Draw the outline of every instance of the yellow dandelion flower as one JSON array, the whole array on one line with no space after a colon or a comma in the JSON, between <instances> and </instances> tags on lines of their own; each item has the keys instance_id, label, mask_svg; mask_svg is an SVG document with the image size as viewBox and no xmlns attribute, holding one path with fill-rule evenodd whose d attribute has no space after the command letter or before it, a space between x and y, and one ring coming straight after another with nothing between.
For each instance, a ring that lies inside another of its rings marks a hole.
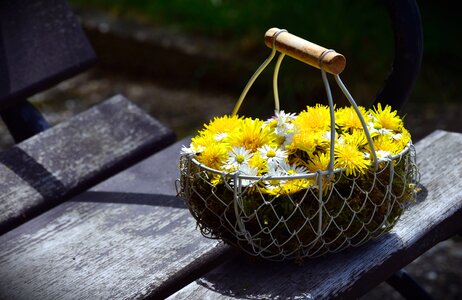
<instances>
[{"instance_id":1,"label":"yellow dandelion flower","mask_svg":"<svg viewBox=\"0 0 462 300\"><path fill-rule=\"evenodd\" d=\"M286 181L280 182L280 184L276 186L266 187L263 191L268 194L273 196L290 195L301 191L309 187L313 183L312 179L292 179Z\"/></svg>"},{"instance_id":2,"label":"yellow dandelion flower","mask_svg":"<svg viewBox=\"0 0 462 300\"><path fill-rule=\"evenodd\" d=\"M403 122L401 118L397 115L397 111L392 111L391 106L387 105L382 109L380 102L375 110L370 110L374 123L374 127L397 131L399 131L403 126Z\"/></svg>"},{"instance_id":3,"label":"yellow dandelion flower","mask_svg":"<svg viewBox=\"0 0 462 300\"><path fill-rule=\"evenodd\" d=\"M308 163L306 157L300 157L301 152L295 152L290 156L289 156L287 161L289 164L298 166L305 167L308 171Z\"/></svg>"},{"instance_id":4,"label":"yellow dandelion flower","mask_svg":"<svg viewBox=\"0 0 462 300\"><path fill-rule=\"evenodd\" d=\"M223 177L220 175L215 174L211 174L211 177L210 182L213 186L217 186L219 184L223 183Z\"/></svg>"},{"instance_id":5,"label":"yellow dandelion flower","mask_svg":"<svg viewBox=\"0 0 462 300\"><path fill-rule=\"evenodd\" d=\"M364 174L368 167L370 162L364 155L364 153L359 150L356 146L349 144L339 144L335 149L335 167L345 169L346 176L352 175L356 176L357 173Z\"/></svg>"},{"instance_id":6,"label":"yellow dandelion flower","mask_svg":"<svg viewBox=\"0 0 462 300\"><path fill-rule=\"evenodd\" d=\"M329 153L319 153L311 156L309 161L307 164L308 170L313 173L318 171L319 170L324 171L328 169L329 164L330 160L330 156Z\"/></svg>"},{"instance_id":7,"label":"yellow dandelion flower","mask_svg":"<svg viewBox=\"0 0 462 300\"><path fill-rule=\"evenodd\" d=\"M245 118L242 122L239 128L230 133L226 140L230 145L235 146L240 146L254 152L259 148L265 145L272 145L277 138L277 136L272 129L265 125L263 121L257 119L255 120L249 118Z\"/></svg>"},{"instance_id":8,"label":"yellow dandelion flower","mask_svg":"<svg viewBox=\"0 0 462 300\"><path fill-rule=\"evenodd\" d=\"M310 159L306 165L307 165L309 172L314 173L318 171L324 171L328 170L329 165L330 161L330 155L328 152L326 153L321 152L310 156ZM322 178L322 189L324 193L328 192L330 188L333 181L335 181L335 175L332 176L332 178L328 175L323 175ZM318 185L318 179L316 178L312 178L314 184Z\"/></svg>"},{"instance_id":9,"label":"yellow dandelion flower","mask_svg":"<svg viewBox=\"0 0 462 300\"><path fill-rule=\"evenodd\" d=\"M294 135L292 139L292 143L286 147L291 151L301 150L307 152L305 153L311 154L318 148L324 149L329 147L329 141L324 134L325 133L320 131L302 130L298 130Z\"/></svg>"},{"instance_id":10,"label":"yellow dandelion flower","mask_svg":"<svg viewBox=\"0 0 462 300\"><path fill-rule=\"evenodd\" d=\"M216 141L213 135L211 134L202 134L192 138L191 146L198 148L207 147L208 145L216 143Z\"/></svg>"},{"instance_id":11,"label":"yellow dandelion flower","mask_svg":"<svg viewBox=\"0 0 462 300\"><path fill-rule=\"evenodd\" d=\"M377 137L373 140L375 152L379 151L390 152L388 153L396 154L402 151L403 147L397 142L393 139L392 139L390 135L382 135Z\"/></svg>"},{"instance_id":12,"label":"yellow dandelion flower","mask_svg":"<svg viewBox=\"0 0 462 300\"><path fill-rule=\"evenodd\" d=\"M360 120L354 108L352 107L346 107L335 110L335 121L337 126L344 130L362 130L363 128ZM370 122L370 117L365 108L359 105L359 109L366 123Z\"/></svg>"},{"instance_id":13,"label":"yellow dandelion flower","mask_svg":"<svg viewBox=\"0 0 462 300\"><path fill-rule=\"evenodd\" d=\"M213 168L219 170L222 164L227 160L228 156L228 148L225 144L221 143L213 143L208 145L197 157L197 160L208 167Z\"/></svg>"},{"instance_id":14,"label":"yellow dandelion flower","mask_svg":"<svg viewBox=\"0 0 462 300\"><path fill-rule=\"evenodd\" d=\"M276 128L278 124L278 120L276 119L271 119L266 122L267 126L268 126L273 129L275 129Z\"/></svg>"},{"instance_id":15,"label":"yellow dandelion flower","mask_svg":"<svg viewBox=\"0 0 462 300\"><path fill-rule=\"evenodd\" d=\"M211 134L212 135L229 132L237 128L242 120L243 119L239 117L235 115L236 116L230 116L226 115L221 117L216 117L206 125L205 126L205 130Z\"/></svg>"},{"instance_id":16,"label":"yellow dandelion flower","mask_svg":"<svg viewBox=\"0 0 462 300\"><path fill-rule=\"evenodd\" d=\"M268 167L267 160L261 157L260 153L258 152L256 152L250 159L248 163L250 167L256 168L258 170L258 174L260 175L268 171Z\"/></svg>"},{"instance_id":17,"label":"yellow dandelion flower","mask_svg":"<svg viewBox=\"0 0 462 300\"><path fill-rule=\"evenodd\" d=\"M306 110L301 112L294 121L295 126L300 130L324 131L329 130L330 126L330 115L329 108L330 107L318 104L314 107L308 106Z\"/></svg>"},{"instance_id":18,"label":"yellow dandelion flower","mask_svg":"<svg viewBox=\"0 0 462 300\"><path fill-rule=\"evenodd\" d=\"M408 130L406 130L403 126L402 131L402 132L392 137L393 138L395 139L401 150L399 152L406 147L411 140L411 135ZM399 139L395 136L400 135L400 137Z\"/></svg>"},{"instance_id":19,"label":"yellow dandelion flower","mask_svg":"<svg viewBox=\"0 0 462 300\"><path fill-rule=\"evenodd\" d=\"M348 144L353 145L359 148L360 149L367 145L368 141L366 135L363 130L353 130L352 133L346 133L341 136L341 138L345 144Z\"/></svg>"}]
</instances>

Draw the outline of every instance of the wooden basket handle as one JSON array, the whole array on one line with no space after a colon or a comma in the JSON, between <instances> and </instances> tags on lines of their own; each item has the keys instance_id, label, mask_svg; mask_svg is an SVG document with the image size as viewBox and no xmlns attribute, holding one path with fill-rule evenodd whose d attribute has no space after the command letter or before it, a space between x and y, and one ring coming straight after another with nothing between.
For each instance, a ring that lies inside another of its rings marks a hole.
<instances>
[{"instance_id":1,"label":"wooden basket handle","mask_svg":"<svg viewBox=\"0 0 462 300\"><path fill-rule=\"evenodd\" d=\"M346 59L343 55L331 50L323 55L328 49L303 39L287 32L280 32L281 30L277 28L271 28L266 32L264 40L266 45L270 48L273 48L273 40L276 33L277 33L274 43L274 46L278 51L317 68L321 69L321 64L324 71L336 75L340 74L344 70L346 63Z\"/></svg>"}]
</instances>

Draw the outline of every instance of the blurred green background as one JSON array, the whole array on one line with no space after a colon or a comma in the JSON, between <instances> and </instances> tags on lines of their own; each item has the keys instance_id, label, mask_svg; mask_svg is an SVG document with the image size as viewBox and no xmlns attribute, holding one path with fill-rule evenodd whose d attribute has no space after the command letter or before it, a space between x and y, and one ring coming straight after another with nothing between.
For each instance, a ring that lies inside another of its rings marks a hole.
<instances>
[{"instance_id":1,"label":"blurred green background","mask_svg":"<svg viewBox=\"0 0 462 300\"><path fill-rule=\"evenodd\" d=\"M124 94L143 109L174 130L179 138L193 134L206 122L215 116L229 113L250 77L271 51L262 43L265 32L272 27L283 28L296 35L345 55L347 59L346 69L340 76L358 103L366 106L372 103L382 87L391 69L393 58L393 39L389 17L383 1L347 0L293 0L289 1L237 0L68 0L98 56L98 66L33 97L31 101L40 109L51 124L56 124L118 93ZM424 36L424 53L421 71L409 100L400 112L406 116L405 123L416 141L437 129L462 132L459 113L461 109L459 88L462 84L462 55L459 50L462 34L458 13L451 1L417 1L421 12ZM316 103L326 103L326 97L319 70L286 56L279 72L279 88L282 110L296 112ZM241 109L240 114L267 119L273 113L272 64L256 81ZM331 79L336 106L347 106L347 101ZM1 134L0 145L6 146L14 144L8 134ZM0 133L7 130L0 126Z\"/></svg>"},{"instance_id":2,"label":"blurred green background","mask_svg":"<svg viewBox=\"0 0 462 300\"><path fill-rule=\"evenodd\" d=\"M265 31L271 27L287 28L290 32L326 47L335 49L347 57L348 65L342 77L359 102L365 104L371 102L383 84L392 63L393 43L389 20L382 1L347 0L341 1L335 0L316 1L308 0L274 1L255 0L251 1L227 0L168 0L158 1L140 0L136 1L124 0L95 0L90 2L82 0L70 0L75 7L88 7L102 9L117 17L129 18L148 25L168 27L174 31L221 40L231 48L237 49L236 65L242 64L242 61L252 61L254 70L269 52L263 44L262 37ZM457 11L449 1L419 1L424 31L424 55L422 69L412 96L422 102L438 101L442 103L455 101L459 95L458 87L461 82L461 53L458 49L461 43L462 31L458 23ZM285 60L280 75L280 94L288 110L295 110L305 103L323 101L324 94L319 78L319 73L289 58ZM232 87L212 86L208 88L226 89L237 95L251 74L248 68L226 70L234 73L243 80L227 83ZM270 97L270 70L257 83L256 92L259 97ZM181 84L191 86L200 85L200 79L192 78L189 82ZM268 108L259 106L255 110ZM259 103L271 103L271 101L262 101Z\"/></svg>"}]
</instances>

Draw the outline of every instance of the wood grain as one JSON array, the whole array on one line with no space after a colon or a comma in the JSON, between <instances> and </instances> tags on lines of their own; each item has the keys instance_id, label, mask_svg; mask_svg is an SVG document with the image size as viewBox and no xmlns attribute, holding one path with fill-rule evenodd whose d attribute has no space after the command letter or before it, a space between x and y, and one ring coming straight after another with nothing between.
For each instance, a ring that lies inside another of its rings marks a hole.
<instances>
[{"instance_id":1,"label":"wood grain","mask_svg":"<svg viewBox=\"0 0 462 300\"><path fill-rule=\"evenodd\" d=\"M170 299L330 299L334 298L351 299L360 296L439 242L462 231L462 180L462 134L437 131L417 143L418 163L421 169L423 190L419 195L417 203L408 209L390 233L363 246L318 259L306 260L302 266L297 266L290 263L250 263L242 257L230 260L171 296Z\"/></svg>"},{"instance_id":2,"label":"wood grain","mask_svg":"<svg viewBox=\"0 0 462 300\"><path fill-rule=\"evenodd\" d=\"M119 95L112 98L74 117L11 148L0 153L0 204L0 233L5 232L38 214L105 179L173 142L175 134L125 98Z\"/></svg>"},{"instance_id":3,"label":"wood grain","mask_svg":"<svg viewBox=\"0 0 462 300\"><path fill-rule=\"evenodd\" d=\"M203 238L195 227L196 223L180 199L176 197L175 182L179 175L178 162L180 147L190 141L182 141L130 168L93 188L88 192L75 197L0 237L0 299L129 299L151 297L156 299L163 298L168 290L179 289L178 284L183 285L205 274L211 267L204 269L212 261L215 265L222 259L221 254L226 254L226 249L216 248L217 242Z\"/></svg>"},{"instance_id":4,"label":"wood grain","mask_svg":"<svg viewBox=\"0 0 462 300\"><path fill-rule=\"evenodd\" d=\"M321 57L327 49L323 47L313 43L287 32L277 33L281 30L278 28L271 28L266 33L264 39L265 43L269 48L273 48L273 43L274 41L274 46L278 51L319 69L322 67L326 72L337 75L341 73L345 68L346 64L346 60L344 56L334 51L326 53L323 57Z\"/></svg>"},{"instance_id":5,"label":"wood grain","mask_svg":"<svg viewBox=\"0 0 462 300\"><path fill-rule=\"evenodd\" d=\"M115 299L162 298L183 285L185 280L191 280L233 254L229 247L217 246L217 242L203 238L195 227L195 222L175 195L174 180L178 177L177 160L181 145L189 141L181 141L100 184L88 192L60 205L0 237L0 299L59 298L85 299L92 298ZM427 190L420 195L419 202L406 213L391 233L362 247L319 259L307 260L302 267L289 263L250 263L242 256L227 261L170 297L174 299L217 299L250 298L258 299L289 298L316 299L338 297L352 298L364 292L435 244L460 228L462 201L460 175L462 135L438 131L417 145L423 175L422 182ZM442 155L449 145L453 150L446 155ZM441 167L447 170L443 175Z\"/></svg>"},{"instance_id":6,"label":"wood grain","mask_svg":"<svg viewBox=\"0 0 462 300\"><path fill-rule=\"evenodd\" d=\"M1 0L0 6L0 109L18 100L22 100L50 87L85 70L95 62L96 56L81 28L77 18L72 12L64 0L39 0L35 1L21 0Z\"/></svg>"}]
</instances>

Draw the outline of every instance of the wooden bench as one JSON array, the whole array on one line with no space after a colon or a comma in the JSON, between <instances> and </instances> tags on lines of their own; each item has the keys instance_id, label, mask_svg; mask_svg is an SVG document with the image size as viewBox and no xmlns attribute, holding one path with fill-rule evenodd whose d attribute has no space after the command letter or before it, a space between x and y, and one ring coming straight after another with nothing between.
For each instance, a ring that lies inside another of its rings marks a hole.
<instances>
[{"instance_id":1,"label":"wooden bench","mask_svg":"<svg viewBox=\"0 0 462 300\"><path fill-rule=\"evenodd\" d=\"M70 298L77 299L100 298L149 298L160 299L172 294L172 299L283 298L351 298L359 296L387 278L439 242L462 230L462 183L459 179L462 160L462 134L437 131L416 144L422 176L421 182L423 190L418 197L417 203L406 211L394 229L388 234L363 246L320 259L308 260L301 266L284 263L250 263L228 246L203 238L195 227L195 221L176 194L174 183L178 177L177 162L179 152L184 140L177 143L103 182L88 191L65 202L0 237L0 298L25 299L33 295L37 298ZM163 176L152 176L161 169ZM454 151L446 151L449 145Z\"/></svg>"},{"instance_id":2,"label":"wooden bench","mask_svg":"<svg viewBox=\"0 0 462 300\"><path fill-rule=\"evenodd\" d=\"M421 174L421 184L422 190L418 195L416 203L406 211L390 233L363 246L318 259L308 260L300 267L285 263L273 264L260 263L256 264L249 263L240 257L233 258L173 295L171 299L248 299L254 297L258 299L333 299L337 298L352 299L359 297L403 268L436 244L462 232L462 184L461 178L462 154L462 134L442 131L436 131L417 143L418 163Z\"/></svg>"},{"instance_id":3,"label":"wooden bench","mask_svg":"<svg viewBox=\"0 0 462 300\"><path fill-rule=\"evenodd\" d=\"M181 145L190 143L186 138L159 152L154 153L174 140L172 132L121 96L117 96L63 123L39 133L48 126L36 111L23 99L81 70L93 61L93 54L66 5L57 0L34 1L0 1L0 28L13 30L18 27L18 15L37 31L36 45L56 26L65 26L64 35L69 32L86 51L57 51L54 56L70 53L69 64L59 68L48 64L47 52L23 64L23 72L26 66L47 63L47 67L23 77L14 74L19 68L0 68L10 81L9 85L0 85L0 99L2 114L18 141L33 136L0 153L0 210L0 227L3 233L0 237L0 299L125 299L144 298L157 299L169 297L173 299L284 298L351 298L361 295L392 275L435 244L461 231L462 197L459 166L462 162L462 134L437 131L417 143L418 162L422 175L421 183L423 190L419 195L417 203L407 210L391 233L363 246L319 259L307 260L304 265L273 263L250 263L230 247L213 240L205 239L195 227L195 221L181 200L176 197L175 182L179 176L178 161ZM13 49L22 49L16 34L3 38L0 47L0 66L11 66ZM60 44L59 36L44 38L52 49L53 42ZM24 128L21 124L33 124ZM32 23L37 16L39 21Z\"/></svg>"},{"instance_id":4,"label":"wooden bench","mask_svg":"<svg viewBox=\"0 0 462 300\"><path fill-rule=\"evenodd\" d=\"M53 0L29 1L22 0L14 1L0 1L0 114L15 140L20 143L0 153L0 212L0 233L6 232L71 197L166 146L174 141L174 133L151 117L122 96L118 95L67 121L52 128L35 108L27 101L28 97L84 70L95 62L95 55L80 27L77 20L64 1Z\"/></svg>"}]
</instances>

